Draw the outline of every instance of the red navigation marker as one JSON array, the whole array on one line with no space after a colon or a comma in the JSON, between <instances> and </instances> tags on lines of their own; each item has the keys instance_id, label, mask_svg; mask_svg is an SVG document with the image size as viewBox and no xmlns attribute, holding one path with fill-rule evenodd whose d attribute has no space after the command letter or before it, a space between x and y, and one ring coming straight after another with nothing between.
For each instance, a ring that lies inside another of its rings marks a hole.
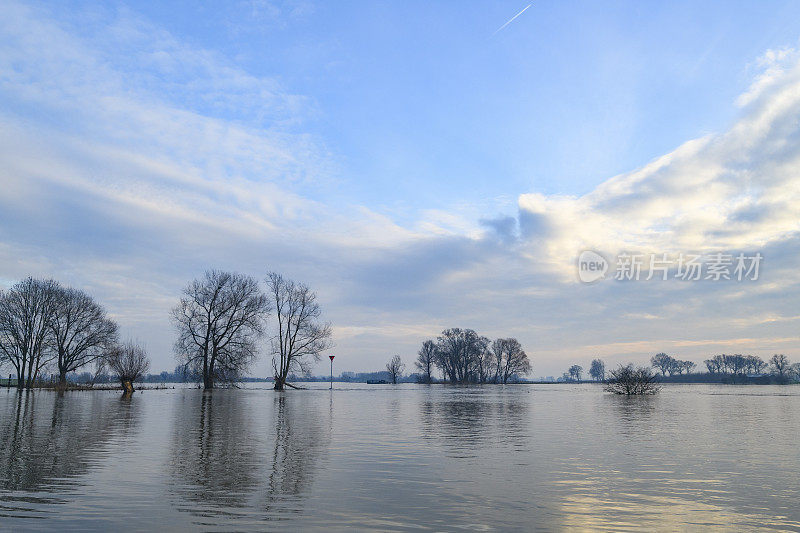
<instances>
[{"instance_id":1,"label":"red navigation marker","mask_svg":"<svg viewBox=\"0 0 800 533\"><path fill-rule=\"evenodd\" d=\"M333 378L333 361L335 356L333 355L329 355L329 356L331 363L330 385L330 387L331 391L332 390Z\"/></svg>"},{"instance_id":2,"label":"red navigation marker","mask_svg":"<svg viewBox=\"0 0 800 533\"><path fill-rule=\"evenodd\" d=\"M329 357L331 360L331 361L333 360L335 356L333 355L329 355Z\"/></svg>"}]
</instances>

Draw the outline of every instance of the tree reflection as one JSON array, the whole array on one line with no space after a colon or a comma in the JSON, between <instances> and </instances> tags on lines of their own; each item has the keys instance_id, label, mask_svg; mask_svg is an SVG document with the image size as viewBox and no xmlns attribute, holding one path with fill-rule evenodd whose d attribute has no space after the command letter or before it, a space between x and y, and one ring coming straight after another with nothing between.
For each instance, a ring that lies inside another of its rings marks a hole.
<instances>
[{"instance_id":1,"label":"tree reflection","mask_svg":"<svg viewBox=\"0 0 800 533\"><path fill-rule=\"evenodd\" d=\"M274 520L300 511L303 499L310 486L321 455L328 448L330 437L328 415L318 402L320 396L276 394L272 401L272 409L264 409L263 396L257 400L241 391L216 390L198 396L189 390L178 402L172 444L172 492L182 499L178 509L200 517L241 517L249 514L254 519L262 519L266 509L268 520Z\"/></svg>"},{"instance_id":2,"label":"tree reflection","mask_svg":"<svg viewBox=\"0 0 800 533\"><path fill-rule=\"evenodd\" d=\"M189 393L178 400L173 438L172 464L173 476L179 482L173 488L184 501L196 504L181 509L200 515L228 514L235 509L247 506L249 498L259 482L260 475L259 470L262 463L257 439L252 430L253 426L247 419L243 396L236 391L218 390L203 393L199 396Z\"/></svg>"},{"instance_id":3,"label":"tree reflection","mask_svg":"<svg viewBox=\"0 0 800 533\"><path fill-rule=\"evenodd\" d=\"M461 456L467 448L482 446L487 440L497 445L512 441L521 433L525 433L528 427L525 421L529 407L528 403L514 394L507 394L504 390L466 389L447 395L436 395L420 402L421 416L423 428L423 437L427 439L435 439Z\"/></svg>"},{"instance_id":4,"label":"tree reflection","mask_svg":"<svg viewBox=\"0 0 800 533\"><path fill-rule=\"evenodd\" d=\"M274 425L275 433L266 496L266 509L270 519L281 518L282 513L300 513L303 497L310 488L315 470L319 467L320 458L328 448L330 440L330 425L332 405L332 394L329 404L329 412L325 413L309 403L309 398L279 394L273 400Z\"/></svg>"},{"instance_id":5,"label":"tree reflection","mask_svg":"<svg viewBox=\"0 0 800 533\"><path fill-rule=\"evenodd\" d=\"M137 421L137 402L120 400L117 395L99 393L56 393L48 391L28 391L2 402L0 421L0 487L5 491L38 491L48 489L61 493L79 484L76 478L85 474L98 456L103 453L104 445L115 436L130 431Z\"/></svg>"}]
</instances>

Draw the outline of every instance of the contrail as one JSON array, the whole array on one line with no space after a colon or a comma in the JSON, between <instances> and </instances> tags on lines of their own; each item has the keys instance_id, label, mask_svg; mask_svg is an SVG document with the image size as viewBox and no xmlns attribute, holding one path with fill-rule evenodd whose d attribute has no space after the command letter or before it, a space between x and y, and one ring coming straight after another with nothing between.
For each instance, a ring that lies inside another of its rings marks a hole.
<instances>
[{"instance_id":1,"label":"contrail","mask_svg":"<svg viewBox=\"0 0 800 533\"><path fill-rule=\"evenodd\" d=\"M506 27L523 13L530 7L533 3L529 4L524 8L505 23L495 31L492 35L493 36L495 35Z\"/></svg>"}]
</instances>

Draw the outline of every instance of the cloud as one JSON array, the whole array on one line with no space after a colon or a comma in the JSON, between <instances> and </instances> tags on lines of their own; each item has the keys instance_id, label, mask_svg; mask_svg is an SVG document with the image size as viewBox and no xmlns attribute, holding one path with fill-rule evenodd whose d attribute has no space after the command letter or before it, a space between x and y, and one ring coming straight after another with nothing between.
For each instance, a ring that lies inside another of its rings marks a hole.
<instances>
[{"instance_id":1,"label":"cloud","mask_svg":"<svg viewBox=\"0 0 800 533\"><path fill-rule=\"evenodd\" d=\"M740 101L744 105L742 117L726 132L688 141L673 151L634 171L609 179L588 194L579 197L545 196L537 193L525 194L519 198L520 222L525 238L544 239L545 252L554 264L568 264L583 249L595 249L614 254L624 250L664 252L754 249L791 237L800 229L800 181L798 175L800 156L797 140L796 123L800 110L800 60L796 52L784 51L766 53L761 62L764 72Z\"/></svg>"},{"instance_id":2,"label":"cloud","mask_svg":"<svg viewBox=\"0 0 800 533\"><path fill-rule=\"evenodd\" d=\"M318 112L312 98L294 94L276 80L252 75L218 54L191 46L124 9L74 15L11 2L0 22L0 116L0 285L28 275L51 276L88 290L107 306L127 333L149 344L158 371L170 367L173 335L167 314L185 284L208 267L227 268L262 277L271 269L282 271L317 288L327 318L333 322L342 369L376 369L395 352L410 362L422 340L450 326L471 327L491 337L517 335L533 356L535 374L558 374L558 369L602 354L610 362L648 358L653 351L669 350L698 361L727 346L764 355L774 348L790 353L797 314L796 258L800 252L800 150L796 125L800 116L800 55L789 49L765 53L751 88L738 100L742 116L726 131L692 140L636 170L611 178L583 196L548 195L532 192L518 196L517 213L486 217L492 206L475 215L475 206L414 210L418 215L401 217L348 199L346 192L331 194L342 182L340 162L321 139L305 132L304 122ZM761 250L765 258L764 278L755 283L600 283L590 286L577 284L573 261L583 249L655 251ZM253 372L266 375L269 366L264 362Z\"/></svg>"}]
</instances>

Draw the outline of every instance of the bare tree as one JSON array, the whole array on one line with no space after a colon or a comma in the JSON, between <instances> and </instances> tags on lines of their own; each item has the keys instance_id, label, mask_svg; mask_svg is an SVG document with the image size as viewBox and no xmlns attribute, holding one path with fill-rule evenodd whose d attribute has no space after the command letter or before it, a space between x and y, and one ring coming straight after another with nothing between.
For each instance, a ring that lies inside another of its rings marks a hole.
<instances>
[{"instance_id":1,"label":"bare tree","mask_svg":"<svg viewBox=\"0 0 800 533\"><path fill-rule=\"evenodd\" d=\"M98 359L117 342L117 325L107 317L104 309L85 293L76 289L59 287L54 292L54 303L52 316L48 324L52 346L55 352L60 385L65 386L67 374Z\"/></svg>"},{"instance_id":2,"label":"bare tree","mask_svg":"<svg viewBox=\"0 0 800 533\"><path fill-rule=\"evenodd\" d=\"M443 331L437 340L437 365L442 371L446 379L453 383L463 383L474 382L479 378L478 373L479 357L486 352L489 342L488 338L480 336L473 330L469 329L452 328Z\"/></svg>"},{"instance_id":3,"label":"bare tree","mask_svg":"<svg viewBox=\"0 0 800 533\"><path fill-rule=\"evenodd\" d=\"M694 362L687 360L680 362L682 363L683 371L685 371L689 375L696 366L696 362L695 364Z\"/></svg>"},{"instance_id":4,"label":"bare tree","mask_svg":"<svg viewBox=\"0 0 800 533\"><path fill-rule=\"evenodd\" d=\"M58 285L54 280L37 280L30 277L17 283L0 296L0 358L10 363L16 371L18 388L32 388L43 368L54 358L47 345L50 321L53 315L55 295Z\"/></svg>"},{"instance_id":5,"label":"bare tree","mask_svg":"<svg viewBox=\"0 0 800 533\"><path fill-rule=\"evenodd\" d=\"M594 359L591 363L589 371L589 375L596 381L604 381L605 377L605 365L603 361L599 359Z\"/></svg>"},{"instance_id":6,"label":"bare tree","mask_svg":"<svg viewBox=\"0 0 800 533\"><path fill-rule=\"evenodd\" d=\"M277 322L277 334L273 340L273 356L274 386L275 390L284 390L285 386L292 386L286 382L290 371L300 370L305 373L309 372L311 363L319 361L321 352L331 346L332 331L330 324L319 324L321 310L316 300L316 294L307 286L287 279L279 274L271 272L266 279L270 296L274 303Z\"/></svg>"},{"instance_id":7,"label":"bare tree","mask_svg":"<svg viewBox=\"0 0 800 533\"><path fill-rule=\"evenodd\" d=\"M675 359L663 352L657 354L651 358L651 365L655 368L659 369L662 376L666 376L667 372L672 373L675 367Z\"/></svg>"},{"instance_id":8,"label":"bare tree","mask_svg":"<svg viewBox=\"0 0 800 533\"><path fill-rule=\"evenodd\" d=\"M415 366L419 369L422 374L421 378L421 382L426 383L433 383L433 378L432 374L436 356L436 344L430 340L426 340L419 351L418 356L415 362Z\"/></svg>"},{"instance_id":9,"label":"bare tree","mask_svg":"<svg viewBox=\"0 0 800 533\"><path fill-rule=\"evenodd\" d=\"M498 349L502 355L500 379L504 385L513 377L511 376L528 374L531 370L531 365L527 355L518 340L514 338L508 338L504 339L498 339L499 345L493 344L493 352L497 353Z\"/></svg>"},{"instance_id":10,"label":"bare tree","mask_svg":"<svg viewBox=\"0 0 800 533\"><path fill-rule=\"evenodd\" d=\"M232 384L238 381L256 358L258 349L257 342L264 334L265 320L269 312L268 300L254 278L242 274L211 270L206 272L203 278L192 281L185 289L179 304L172 312L173 321L178 331L178 339L175 345L176 356L183 361L187 375L202 376L204 388L211 389L220 383Z\"/></svg>"},{"instance_id":11,"label":"bare tree","mask_svg":"<svg viewBox=\"0 0 800 533\"><path fill-rule=\"evenodd\" d=\"M748 355L746 358L746 363L748 372L755 374L760 374L767 367L767 363L757 356Z\"/></svg>"},{"instance_id":12,"label":"bare tree","mask_svg":"<svg viewBox=\"0 0 800 533\"><path fill-rule=\"evenodd\" d=\"M106 363L113 374L120 382L126 392L133 392L133 383L138 380L149 370L150 362L145 350L141 346L129 341L122 345L114 348L105 356Z\"/></svg>"},{"instance_id":13,"label":"bare tree","mask_svg":"<svg viewBox=\"0 0 800 533\"><path fill-rule=\"evenodd\" d=\"M394 355L386 366L386 369L389 373L391 377L393 384L396 384L399 377L401 377L405 366L401 359L399 355Z\"/></svg>"},{"instance_id":14,"label":"bare tree","mask_svg":"<svg viewBox=\"0 0 800 533\"><path fill-rule=\"evenodd\" d=\"M571 380L577 381L581 381L583 369L580 365L573 365L568 369L568 373Z\"/></svg>"},{"instance_id":15,"label":"bare tree","mask_svg":"<svg viewBox=\"0 0 800 533\"><path fill-rule=\"evenodd\" d=\"M634 368L633 364L629 364L610 371L610 376L604 389L608 392L623 395L646 395L658 393L661 387L657 384L657 377L649 368L645 367Z\"/></svg>"},{"instance_id":16,"label":"bare tree","mask_svg":"<svg viewBox=\"0 0 800 533\"><path fill-rule=\"evenodd\" d=\"M712 358L704 361L709 373L712 374L716 374L722 370L721 366L716 358Z\"/></svg>"},{"instance_id":17,"label":"bare tree","mask_svg":"<svg viewBox=\"0 0 800 533\"><path fill-rule=\"evenodd\" d=\"M770 366L774 374L778 376L779 380L784 381L786 380L786 376L790 368L791 364L788 358L783 354L774 354L769 361Z\"/></svg>"}]
</instances>

